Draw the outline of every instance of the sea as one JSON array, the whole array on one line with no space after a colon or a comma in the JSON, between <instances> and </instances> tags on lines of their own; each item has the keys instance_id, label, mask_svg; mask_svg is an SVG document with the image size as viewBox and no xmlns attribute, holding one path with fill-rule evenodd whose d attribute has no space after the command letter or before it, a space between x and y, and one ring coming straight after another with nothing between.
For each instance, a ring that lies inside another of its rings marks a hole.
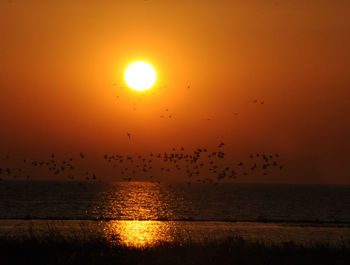
<instances>
[{"instance_id":1,"label":"sea","mask_svg":"<svg viewBox=\"0 0 350 265\"><path fill-rule=\"evenodd\" d=\"M350 241L350 186L324 185L250 184L223 183L218 185L206 184L131 182L102 183L93 182L1 181L0 186L0 236L19 237L29 233L44 236L54 231L64 236L71 237L94 235L101 235L111 240L117 240L125 245L140 246L183 240L199 241L222 240L228 237L241 237L247 240L264 242L270 244L279 244L292 241L303 244L313 244L317 243L340 244Z\"/></svg>"}]
</instances>

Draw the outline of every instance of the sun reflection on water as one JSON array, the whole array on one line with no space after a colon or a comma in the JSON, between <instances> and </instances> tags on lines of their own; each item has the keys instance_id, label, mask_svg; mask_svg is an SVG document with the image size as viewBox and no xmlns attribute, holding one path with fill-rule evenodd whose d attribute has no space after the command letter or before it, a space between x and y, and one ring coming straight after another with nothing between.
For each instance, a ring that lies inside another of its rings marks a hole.
<instances>
[{"instance_id":1,"label":"sun reflection on water","mask_svg":"<svg viewBox=\"0 0 350 265\"><path fill-rule=\"evenodd\" d=\"M170 228L168 222L156 221L112 221L107 223L105 229L105 234L107 238L111 241L115 241L117 237L120 241L119 242L127 246L137 247L141 247L154 245L160 242L169 242L173 241L173 239L170 232Z\"/></svg>"},{"instance_id":2,"label":"sun reflection on water","mask_svg":"<svg viewBox=\"0 0 350 265\"><path fill-rule=\"evenodd\" d=\"M135 182L131 183L119 184L119 189L115 191L118 199L117 201L109 201L108 206L104 209L109 209L110 213L104 213L108 218L111 212L117 213L123 220L110 221L105 224L104 233L108 240L113 241L117 240L121 243L128 246L141 247L149 245L153 245L159 242L169 241L173 241L170 231L171 228L169 222L158 221L161 220L171 220L173 217L173 212L167 202L176 200L173 194L167 189L163 189L158 185L150 183Z\"/></svg>"}]
</instances>

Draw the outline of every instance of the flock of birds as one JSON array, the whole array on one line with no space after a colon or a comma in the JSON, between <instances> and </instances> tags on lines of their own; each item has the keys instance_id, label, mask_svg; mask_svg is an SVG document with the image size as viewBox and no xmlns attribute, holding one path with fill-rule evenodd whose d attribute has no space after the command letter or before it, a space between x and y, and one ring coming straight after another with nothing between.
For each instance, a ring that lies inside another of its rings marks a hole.
<instances>
[{"instance_id":1,"label":"flock of birds","mask_svg":"<svg viewBox=\"0 0 350 265\"><path fill-rule=\"evenodd\" d=\"M248 161L235 161L227 157L227 153L222 150L226 143L221 142L216 149L211 151L206 148L198 148L190 152L186 152L184 147L177 148L173 148L170 152L142 154L131 155L111 154L103 155L107 164L118 170L119 175L121 175L124 181L130 181L136 179L141 176L148 177L151 182L160 183L159 176L163 178L167 175L173 175L186 176L188 180L188 185L194 182L201 183L207 183L218 184L219 181L226 179L235 179L240 176L247 176L254 173L266 176L273 170L281 170L285 167L279 161L280 156L277 152L273 154L259 153L249 155Z\"/></svg>"},{"instance_id":2,"label":"flock of birds","mask_svg":"<svg viewBox=\"0 0 350 265\"><path fill-rule=\"evenodd\" d=\"M68 179L72 180L76 178L78 170L80 176L82 172L86 180L97 180L96 174L90 171L87 171L81 168L77 168L75 164L74 163L77 159L72 157L62 160L58 160L55 154L53 152L48 159L42 160L36 160L24 159L20 161L16 161L16 167L11 166L1 167L0 165L0 181L3 180L4 175L14 179L24 178L27 179L31 179L33 174L32 172L36 169L46 169L50 173L54 175L65 175ZM84 160L86 156L82 153L80 153L78 159L79 159ZM10 161L10 157L5 155L5 161L9 161L10 164L13 164L13 161Z\"/></svg>"},{"instance_id":3,"label":"flock of birds","mask_svg":"<svg viewBox=\"0 0 350 265\"><path fill-rule=\"evenodd\" d=\"M218 184L220 181L228 179L235 179L240 176L247 176L253 174L265 176L270 174L271 170L282 170L283 166L279 161L279 154L257 153L249 155L248 161L235 161L231 158L229 158L224 150L225 143L221 142L216 149L211 151L207 148L200 148L187 152L183 146L177 149L174 147L168 152L130 155L120 154L105 154L103 158L107 164L113 168L115 177L125 181L129 181L148 178L152 183L160 183L162 179L166 179L167 175L180 176L186 176L189 184L196 182ZM64 176L70 180L101 181L95 172L84 169L85 154L81 153L76 157L70 157L66 159L59 159L54 153L44 160L34 160L24 159L15 167L7 165L3 168L0 164L0 181L7 178L19 179L17 178L31 179L35 168L46 170L54 175ZM173 115L167 107L159 118L164 118L171 119ZM252 104L265 104L265 102L257 99L253 99ZM130 132L125 133L130 141L132 137ZM132 108L136 111L136 103L132 103ZM9 156L5 156L5 162L10 160ZM190 90L190 84L185 87ZM239 115L236 111L233 115Z\"/></svg>"},{"instance_id":4,"label":"flock of birds","mask_svg":"<svg viewBox=\"0 0 350 265\"><path fill-rule=\"evenodd\" d=\"M197 148L188 152L184 147L174 148L167 152L128 155L115 153L113 154L105 154L103 158L105 165L111 167L112 173L118 180L128 181L149 179L152 183L158 183L171 177L186 177L188 184L195 183L206 183L217 184L221 181L254 174L265 176L269 174L274 170L283 170L283 165L279 162L280 156L278 153L258 153L250 154L246 161L231 159L224 150L225 143L221 142L213 151L206 148ZM94 171L84 169L85 154L81 153L76 157L70 157L66 159L59 159L55 154L51 154L48 159L42 160L35 160L23 159L20 163L16 162L16 167L5 166L5 167L0 166L0 180L8 178L19 179L30 179L35 169L46 170L53 175L65 177L69 180L102 181ZM11 161L10 157L6 156L4 161ZM129 138L132 136L128 133Z\"/></svg>"}]
</instances>

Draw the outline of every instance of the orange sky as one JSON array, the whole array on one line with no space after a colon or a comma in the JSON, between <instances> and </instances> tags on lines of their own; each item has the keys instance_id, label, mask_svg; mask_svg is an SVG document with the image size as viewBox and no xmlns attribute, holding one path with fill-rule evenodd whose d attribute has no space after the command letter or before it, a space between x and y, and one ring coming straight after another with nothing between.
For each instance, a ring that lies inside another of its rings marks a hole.
<instances>
[{"instance_id":1,"label":"orange sky","mask_svg":"<svg viewBox=\"0 0 350 265\"><path fill-rule=\"evenodd\" d=\"M7 154L28 155L35 157L44 156L52 152L71 153L82 151L98 156L106 152L142 152L167 150L174 146L215 146L221 141L227 143L226 152L245 157L252 152L280 152L287 169L278 176L249 178L245 181L296 183L350 183L349 164L350 136L350 2L346 0L292 1L183 1L158 0L88 1L0 0L0 121L2 125L0 132L1 155ZM146 60L156 68L158 78L155 88L145 93L138 93L126 88L123 79L124 69L134 60ZM172 119L160 119L166 107L172 115ZM254 99L265 101L263 105L253 104ZM132 141L128 141L126 132L132 133Z\"/></svg>"}]
</instances>

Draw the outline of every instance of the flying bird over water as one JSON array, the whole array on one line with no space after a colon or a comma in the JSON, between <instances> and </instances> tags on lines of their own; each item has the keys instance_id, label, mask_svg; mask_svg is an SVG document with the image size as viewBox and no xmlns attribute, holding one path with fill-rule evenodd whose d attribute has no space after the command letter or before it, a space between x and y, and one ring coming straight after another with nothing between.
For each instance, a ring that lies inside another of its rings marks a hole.
<instances>
[{"instance_id":1,"label":"flying bird over water","mask_svg":"<svg viewBox=\"0 0 350 265\"><path fill-rule=\"evenodd\" d=\"M249 161L240 161L236 165L227 155L225 149L226 143L220 142L214 150L204 147L195 148L191 151L186 152L184 146L177 147L172 147L169 152L150 152L143 154L105 154L101 157L108 165L112 166L113 170L117 170L116 176L125 176L124 180L131 181L131 179L146 177L152 179L154 183L159 183L160 179L172 174L176 169L177 174L186 176L192 180L194 176L196 177L193 181L200 183L218 183L214 180L223 180L227 178L235 179L238 176L247 176L250 174L258 175L256 174L266 175L275 169L283 170L283 166L279 161L279 155L276 153L258 153L249 155ZM27 172L28 166L42 170L46 169L56 176L65 176L70 180L82 178L86 181L92 181L97 180L97 174L86 169L82 175L81 172L85 165L75 165L73 157L68 158L58 161L55 154L53 152L48 159L40 160L20 159L21 163L26 163L25 167L19 166L10 170L10 166L0 167L0 175L5 172L9 177L18 178L29 179L32 172ZM81 151L78 156L82 159L86 157ZM127 136L131 139L131 134L127 131ZM2 167L7 170L2 171Z\"/></svg>"}]
</instances>

